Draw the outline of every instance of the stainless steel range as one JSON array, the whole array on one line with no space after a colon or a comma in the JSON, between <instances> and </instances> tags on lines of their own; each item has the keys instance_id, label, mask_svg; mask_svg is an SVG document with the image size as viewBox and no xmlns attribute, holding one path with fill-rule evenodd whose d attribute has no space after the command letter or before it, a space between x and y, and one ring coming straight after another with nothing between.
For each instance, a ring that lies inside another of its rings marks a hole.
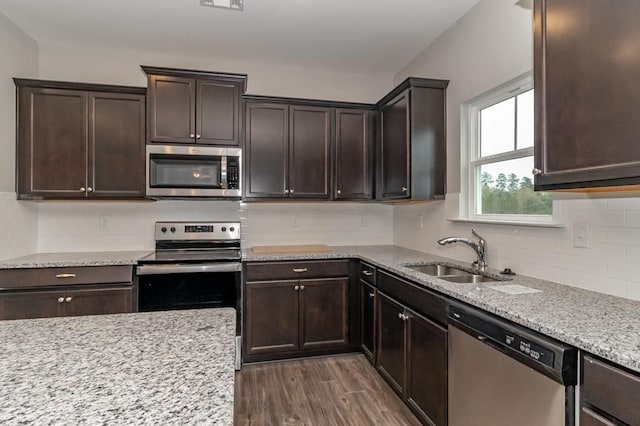
<instances>
[{"instance_id":1,"label":"stainless steel range","mask_svg":"<svg viewBox=\"0 0 640 426\"><path fill-rule=\"evenodd\" d=\"M137 268L138 282L138 311L152 311L231 307L236 309L237 368L239 368L239 356L241 325L241 267L240 222L157 222L155 226L155 252L141 259Z\"/></svg>"}]
</instances>

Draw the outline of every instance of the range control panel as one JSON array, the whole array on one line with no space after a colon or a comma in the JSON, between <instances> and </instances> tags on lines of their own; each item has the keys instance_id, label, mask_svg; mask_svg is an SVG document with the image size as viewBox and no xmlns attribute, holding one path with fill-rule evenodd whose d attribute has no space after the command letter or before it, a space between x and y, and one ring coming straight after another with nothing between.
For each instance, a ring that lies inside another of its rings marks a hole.
<instances>
[{"instance_id":1,"label":"range control panel","mask_svg":"<svg viewBox=\"0 0 640 426\"><path fill-rule=\"evenodd\" d=\"M180 241L203 240L240 240L240 222L156 222L155 227L155 237L156 241Z\"/></svg>"}]
</instances>

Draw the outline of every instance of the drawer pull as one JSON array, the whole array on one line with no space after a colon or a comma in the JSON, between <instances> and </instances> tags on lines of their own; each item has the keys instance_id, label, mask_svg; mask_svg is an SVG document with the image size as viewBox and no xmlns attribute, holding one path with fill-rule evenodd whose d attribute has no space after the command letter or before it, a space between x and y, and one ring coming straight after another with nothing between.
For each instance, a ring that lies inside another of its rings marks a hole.
<instances>
[{"instance_id":1,"label":"drawer pull","mask_svg":"<svg viewBox=\"0 0 640 426\"><path fill-rule=\"evenodd\" d=\"M63 303L65 299L63 298L65 297L60 297L57 299L58 303Z\"/></svg>"},{"instance_id":2,"label":"drawer pull","mask_svg":"<svg viewBox=\"0 0 640 426\"><path fill-rule=\"evenodd\" d=\"M376 297L375 296L375 293L369 293L369 297L372 298Z\"/></svg>"},{"instance_id":3,"label":"drawer pull","mask_svg":"<svg viewBox=\"0 0 640 426\"><path fill-rule=\"evenodd\" d=\"M69 303L70 302L72 301L72 297L70 296L69 296L65 298L65 302Z\"/></svg>"},{"instance_id":4,"label":"drawer pull","mask_svg":"<svg viewBox=\"0 0 640 426\"><path fill-rule=\"evenodd\" d=\"M301 285L300 288L301 291L304 291L305 287L304 285Z\"/></svg>"},{"instance_id":5,"label":"drawer pull","mask_svg":"<svg viewBox=\"0 0 640 426\"><path fill-rule=\"evenodd\" d=\"M297 284L294 288L295 291L298 291L299 290L299 286Z\"/></svg>"},{"instance_id":6,"label":"drawer pull","mask_svg":"<svg viewBox=\"0 0 640 426\"><path fill-rule=\"evenodd\" d=\"M362 273L363 275L368 276L373 276L373 272L367 270L363 270Z\"/></svg>"},{"instance_id":7,"label":"drawer pull","mask_svg":"<svg viewBox=\"0 0 640 426\"><path fill-rule=\"evenodd\" d=\"M306 268L293 268L293 272L300 273L308 272L307 271L308 269Z\"/></svg>"},{"instance_id":8,"label":"drawer pull","mask_svg":"<svg viewBox=\"0 0 640 426\"><path fill-rule=\"evenodd\" d=\"M56 278L75 278L76 276L76 274L72 273L62 273L60 274L56 274Z\"/></svg>"}]
</instances>

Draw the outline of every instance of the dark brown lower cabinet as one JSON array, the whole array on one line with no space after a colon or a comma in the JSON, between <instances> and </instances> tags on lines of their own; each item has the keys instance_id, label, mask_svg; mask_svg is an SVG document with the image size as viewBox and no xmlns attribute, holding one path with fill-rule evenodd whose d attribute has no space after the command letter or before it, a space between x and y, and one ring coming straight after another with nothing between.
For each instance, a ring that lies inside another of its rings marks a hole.
<instances>
[{"instance_id":1,"label":"dark brown lower cabinet","mask_svg":"<svg viewBox=\"0 0 640 426\"><path fill-rule=\"evenodd\" d=\"M371 285L361 280L360 285L360 296L361 322L360 321L362 341L361 348L366 357L375 365L375 323L376 289Z\"/></svg>"},{"instance_id":2,"label":"dark brown lower cabinet","mask_svg":"<svg viewBox=\"0 0 640 426\"><path fill-rule=\"evenodd\" d=\"M378 291L378 325L377 368L390 385L405 401L422 423L430 425L447 425L447 333L446 329Z\"/></svg>"},{"instance_id":3,"label":"dark brown lower cabinet","mask_svg":"<svg viewBox=\"0 0 640 426\"><path fill-rule=\"evenodd\" d=\"M621 425L640 426L640 374L626 370L590 355L583 354L582 358L581 379L581 405L580 424L589 426L594 425Z\"/></svg>"},{"instance_id":4,"label":"dark brown lower cabinet","mask_svg":"<svg viewBox=\"0 0 640 426\"><path fill-rule=\"evenodd\" d=\"M66 289L27 291L16 291L0 293L0 320L70 316L123 313L133 312L133 291L131 286L118 287L83 289Z\"/></svg>"},{"instance_id":5,"label":"dark brown lower cabinet","mask_svg":"<svg viewBox=\"0 0 640 426\"><path fill-rule=\"evenodd\" d=\"M296 356L313 351L346 348L349 344L348 277L315 279L247 282L245 286L245 321L244 336L245 344L244 353L246 362Z\"/></svg>"}]
</instances>

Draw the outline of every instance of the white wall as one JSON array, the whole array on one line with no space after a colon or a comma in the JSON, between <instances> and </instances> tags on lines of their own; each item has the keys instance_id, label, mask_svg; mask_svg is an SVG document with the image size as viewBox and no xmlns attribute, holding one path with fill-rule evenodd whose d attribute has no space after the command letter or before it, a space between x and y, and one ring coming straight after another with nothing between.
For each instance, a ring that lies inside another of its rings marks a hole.
<instances>
[{"instance_id":1,"label":"white wall","mask_svg":"<svg viewBox=\"0 0 640 426\"><path fill-rule=\"evenodd\" d=\"M640 194L580 195L554 194L554 220L567 226L561 229L452 223L446 219L457 217L460 197L460 108L462 103L532 69L532 35L531 12L514 6L511 0L482 0L473 9L396 75L394 80L399 81L408 75L447 78L452 79L448 91L448 146L447 176L448 192L447 201L394 207L394 244L472 262L475 253L465 246L438 247L435 240L450 235L469 236L472 225L488 240L488 253L489 265L498 268L510 267L518 273L550 280L570 285L640 300L640 244ZM574 223L585 223L590 227L591 248L573 248L573 227ZM424 227L419 229L420 215L424 216Z\"/></svg>"},{"instance_id":2,"label":"white wall","mask_svg":"<svg viewBox=\"0 0 640 426\"><path fill-rule=\"evenodd\" d=\"M37 243L37 219L35 206L17 202L15 194L15 87L12 77L32 78L36 77L38 72L38 47L34 40L25 34L0 12L0 153L0 221L0 259L23 255L34 251Z\"/></svg>"},{"instance_id":3,"label":"white wall","mask_svg":"<svg viewBox=\"0 0 640 426\"><path fill-rule=\"evenodd\" d=\"M296 97L357 102L375 102L392 87L392 75L367 75L302 68L251 60L241 61L213 57L168 55L160 52L151 52L127 50L115 50L79 46L40 44L40 78L46 79L115 84L146 86L146 77L139 65L147 65L177 68L241 73L248 74L248 94Z\"/></svg>"}]
</instances>

